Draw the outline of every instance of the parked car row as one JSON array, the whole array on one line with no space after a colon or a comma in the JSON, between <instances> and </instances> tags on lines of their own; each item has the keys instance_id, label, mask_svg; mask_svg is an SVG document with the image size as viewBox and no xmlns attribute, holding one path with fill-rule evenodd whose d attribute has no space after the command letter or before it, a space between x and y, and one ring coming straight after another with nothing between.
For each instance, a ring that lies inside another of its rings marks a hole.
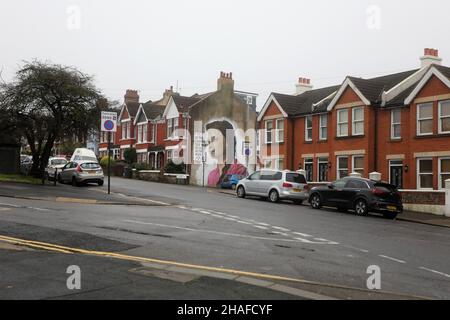
<instances>
[{"instance_id":1,"label":"parked car row","mask_svg":"<svg viewBox=\"0 0 450 320\"><path fill-rule=\"evenodd\" d=\"M53 182L55 179L60 183L71 183L75 186L79 186L83 184L91 183L95 183L101 186L104 184L104 174L102 168L99 163L94 152L88 149L82 148L77 148L74 152L69 162L64 156L53 157L49 158L44 174L46 179ZM33 162L32 156L21 155L21 163L20 170L23 175L29 175Z\"/></svg>"},{"instance_id":2,"label":"parked car row","mask_svg":"<svg viewBox=\"0 0 450 320\"><path fill-rule=\"evenodd\" d=\"M236 193L237 197L242 198L249 196L255 196L267 199L273 202L277 202L281 200L290 200L297 204L301 204L307 200L313 209L320 209L324 207L336 208L340 211L344 211L352 210L359 215L367 215L371 212L380 213L385 217L391 219L395 219L399 213L403 212L403 206L401 196L396 187L387 183L356 177L347 177L339 180L327 185L310 188L306 180L304 175L298 172L274 170L263 170L255 172L249 176L239 181L236 186Z\"/></svg>"}]
</instances>

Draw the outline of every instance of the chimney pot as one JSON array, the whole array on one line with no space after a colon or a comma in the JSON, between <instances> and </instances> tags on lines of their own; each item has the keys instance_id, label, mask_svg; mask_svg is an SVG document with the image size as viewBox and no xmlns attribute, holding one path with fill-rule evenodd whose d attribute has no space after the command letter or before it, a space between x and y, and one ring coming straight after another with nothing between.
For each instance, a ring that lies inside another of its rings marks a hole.
<instances>
[{"instance_id":1,"label":"chimney pot","mask_svg":"<svg viewBox=\"0 0 450 320\"><path fill-rule=\"evenodd\" d=\"M433 64L440 65L441 65L442 61L442 58L439 57L439 50L431 48L425 48L424 51L424 56L420 58L422 67L427 67Z\"/></svg>"},{"instance_id":2,"label":"chimney pot","mask_svg":"<svg viewBox=\"0 0 450 320\"><path fill-rule=\"evenodd\" d=\"M311 90L312 90L313 86L311 84L311 80L308 78L300 77L298 81L298 84L296 84L296 95L299 95Z\"/></svg>"}]
</instances>

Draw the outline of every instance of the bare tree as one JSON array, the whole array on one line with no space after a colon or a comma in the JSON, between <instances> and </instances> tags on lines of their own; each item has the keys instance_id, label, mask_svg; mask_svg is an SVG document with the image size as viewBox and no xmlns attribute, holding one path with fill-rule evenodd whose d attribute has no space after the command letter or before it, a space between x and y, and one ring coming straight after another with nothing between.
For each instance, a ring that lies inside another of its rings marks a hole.
<instances>
[{"instance_id":1,"label":"bare tree","mask_svg":"<svg viewBox=\"0 0 450 320\"><path fill-rule=\"evenodd\" d=\"M89 129L98 127L101 110L106 108L104 103L99 103L103 97L93 83L93 78L72 67L64 66L36 61L32 62L25 62L24 66L16 73L16 77L13 82L0 84L0 111L8 115L11 125L14 125L27 140L33 156L33 166L31 170L32 175L39 177L43 172L50 156L54 144L58 139L88 131Z\"/></svg>"}]
</instances>

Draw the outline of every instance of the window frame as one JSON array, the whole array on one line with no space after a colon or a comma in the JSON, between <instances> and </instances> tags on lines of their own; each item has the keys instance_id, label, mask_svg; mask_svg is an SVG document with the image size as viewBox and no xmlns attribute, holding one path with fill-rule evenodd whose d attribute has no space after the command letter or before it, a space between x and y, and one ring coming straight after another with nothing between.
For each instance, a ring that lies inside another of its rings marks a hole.
<instances>
[{"instance_id":1,"label":"window frame","mask_svg":"<svg viewBox=\"0 0 450 320\"><path fill-rule=\"evenodd\" d=\"M284 170L284 158L277 158L275 161L275 170ZM281 168L280 163L281 161L283 165L282 166Z\"/></svg>"},{"instance_id":2,"label":"window frame","mask_svg":"<svg viewBox=\"0 0 450 320\"><path fill-rule=\"evenodd\" d=\"M349 176L350 173L348 171L348 156L337 156L336 159L336 180L341 180L346 177ZM339 161L341 158L343 158L347 159L347 168L342 168L341 169ZM345 170L344 169L347 171L347 176L343 177L341 177L340 172L341 170Z\"/></svg>"},{"instance_id":3,"label":"window frame","mask_svg":"<svg viewBox=\"0 0 450 320\"><path fill-rule=\"evenodd\" d=\"M282 119L276 119L275 122L275 131L276 133L275 138L275 142L278 143L283 143L284 141L284 118L280 118ZM280 121L282 124L282 129L279 129L279 125L278 124ZM282 132L281 139L279 139L280 135Z\"/></svg>"},{"instance_id":4,"label":"window frame","mask_svg":"<svg viewBox=\"0 0 450 320\"><path fill-rule=\"evenodd\" d=\"M360 176L364 177L365 173L365 169L364 167L360 168L355 168L355 158L362 158L364 163L365 157L364 155L352 155L352 173L354 172L361 173L355 170L362 170L363 172L364 173Z\"/></svg>"},{"instance_id":5,"label":"window frame","mask_svg":"<svg viewBox=\"0 0 450 320\"><path fill-rule=\"evenodd\" d=\"M365 133L365 125L364 120L365 122L365 107L363 106L359 107L356 107L352 108L352 136L363 136ZM356 111L360 111L358 110L362 110L362 119L358 120L355 120L355 115ZM362 123L362 132L360 133L356 133L356 124L359 124L357 123Z\"/></svg>"},{"instance_id":6,"label":"window frame","mask_svg":"<svg viewBox=\"0 0 450 320\"><path fill-rule=\"evenodd\" d=\"M264 125L265 131L264 129L265 135L265 144L272 144L273 142L273 133L272 135L273 129L273 120L265 120ZM270 122L271 126L270 130L268 130L268 125ZM268 138L268 137L270 137L270 142Z\"/></svg>"},{"instance_id":7,"label":"window frame","mask_svg":"<svg viewBox=\"0 0 450 320\"><path fill-rule=\"evenodd\" d=\"M393 140L397 140L402 138L402 115L401 116L402 109L400 108L396 108L391 110L391 139ZM399 122L394 122L394 114L395 112L399 112ZM399 136L395 136L395 126L400 126L400 134Z\"/></svg>"},{"instance_id":8,"label":"window frame","mask_svg":"<svg viewBox=\"0 0 450 320\"><path fill-rule=\"evenodd\" d=\"M439 157L438 160L438 180L439 178L438 189L440 190L444 190L445 188L445 181L443 182L442 179L442 175L450 175L450 172L442 172L442 165L441 161L444 160L450 160L450 157ZM443 186L442 183L444 184Z\"/></svg>"},{"instance_id":9,"label":"window frame","mask_svg":"<svg viewBox=\"0 0 450 320\"><path fill-rule=\"evenodd\" d=\"M433 185L431 188L425 188L421 187L420 179L421 175L431 175L432 177L434 176L433 171L433 158L431 157L425 157L423 158L417 158L416 167L417 188L419 190L434 190L434 189ZM420 161L424 161L422 160L430 160L432 163L432 169L431 173L421 173L420 170ZM434 186L434 182L433 180L433 184Z\"/></svg>"},{"instance_id":10,"label":"window frame","mask_svg":"<svg viewBox=\"0 0 450 320\"><path fill-rule=\"evenodd\" d=\"M309 142L313 141L313 119L312 115L309 115L305 116L305 141L307 142ZM308 119L311 119L311 125L309 128L308 125ZM311 132L310 136L309 134L309 129Z\"/></svg>"},{"instance_id":11,"label":"window frame","mask_svg":"<svg viewBox=\"0 0 450 320\"><path fill-rule=\"evenodd\" d=\"M318 163L317 168L317 177L318 182L328 182L329 172L329 158L327 157L319 157L317 163ZM320 169L320 168L322 164L325 164L327 169L327 179L323 181L321 180ZM326 160L326 161L324 160L325 158Z\"/></svg>"},{"instance_id":12,"label":"window frame","mask_svg":"<svg viewBox=\"0 0 450 320\"><path fill-rule=\"evenodd\" d=\"M322 141L326 141L328 137L328 114L320 114L319 117L319 140ZM322 135L322 131L324 128L326 132L325 136ZM323 119L326 119L326 123L324 127L323 123Z\"/></svg>"},{"instance_id":13,"label":"window frame","mask_svg":"<svg viewBox=\"0 0 450 320\"><path fill-rule=\"evenodd\" d=\"M433 135L434 131L434 104L431 102L426 102L428 103L417 104L416 111L416 132L417 136L426 136ZM421 121L429 121L431 120L432 122L432 129L430 133L420 133L421 127L420 125ZM427 118L420 118L420 108L426 106L431 106L432 114L432 116Z\"/></svg>"},{"instance_id":14,"label":"window frame","mask_svg":"<svg viewBox=\"0 0 450 320\"><path fill-rule=\"evenodd\" d=\"M308 182L313 182L314 180L314 158L304 158L304 165L303 167L306 174L305 173L305 177L307 181ZM308 180L308 174L307 165L309 166L310 164L311 168L310 172L311 174L311 178L312 179Z\"/></svg>"},{"instance_id":15,"label":"window frame","mask_svg":"<svg viewBox=\"0 0 450 320\"><path fill-rule=\"evenodd\" d=\"M349 123L348 114L349 116L348 110L349 112L348 108L343 108L345 109L338 109L337 112L336 120L337 122L337 133L336 131L337 137L348 137L349 135ZM347 126L346 134L340 134L340 127L344 125L348 125ZM345 112L346 114L345 121L340 121L340 114L342 113Z\"/></svg>"},{"instance_id":16,"label":"window frame","mask_svg":"<svg viewBox=\"0 0 450 320\"><path fill-rule=\"evenodd\" d=\"M450 115L446 116L441 116L442 104L446 103L447 104L448 104L450 108L450 100L444 100L438 102L438 133L441 134L450 134L450 130L448 131L442 131L442 120L445 119L450 119Z\"/></svg>"}]
</instances>

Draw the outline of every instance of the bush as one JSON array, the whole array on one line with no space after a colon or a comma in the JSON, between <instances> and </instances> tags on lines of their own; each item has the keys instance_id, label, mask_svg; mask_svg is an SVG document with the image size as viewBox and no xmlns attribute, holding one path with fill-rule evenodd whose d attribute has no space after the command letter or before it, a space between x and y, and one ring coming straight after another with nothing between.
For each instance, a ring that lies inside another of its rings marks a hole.
<instances>
[{"instance_id":1,"label":"bush","mask_svg":"<svg viewBox=\"0 0 450 320\"><path fill-rule=\"evenodd\" d=\"M134 167L137 171L144 170L151 170L152 168L149 164L145 163L136 163L135 165L134 163Z\"/></svg>"},{"instance_id":2,"label":"bush","mask_svg":"<svg viewBox=\"0 0 450 320\"><path fill-rule=\"evenodd\" d=\"M108 156L104 156L100 161L100 165L103 167L107 167L108 165ZM115 158L114 160L111 156L110 158L110 165L113 166L116 164Z\"/></svg>"},{"instance_id":3,"label":"bush","mask_svg":"<svg viewBox=\"0 0 450 320\"><path fill-rule=\"evenodd\" d=\"M124 150L124 158L125 160L128 164L132 164L137 162L137 154L136 149L132 148L129 148Z\"/></svg>"},{"instance_id":4,"label":"bush","mask_svg":"<svg viewBox=\"0 0 450 320\"><path fill-rule=\"evenodd\" d=\"M176 165L173 161L169 160L164 169L164 172L168 173L177 174L185 174L185 164L183 163Z\"/></svg>"}]
</instances>

